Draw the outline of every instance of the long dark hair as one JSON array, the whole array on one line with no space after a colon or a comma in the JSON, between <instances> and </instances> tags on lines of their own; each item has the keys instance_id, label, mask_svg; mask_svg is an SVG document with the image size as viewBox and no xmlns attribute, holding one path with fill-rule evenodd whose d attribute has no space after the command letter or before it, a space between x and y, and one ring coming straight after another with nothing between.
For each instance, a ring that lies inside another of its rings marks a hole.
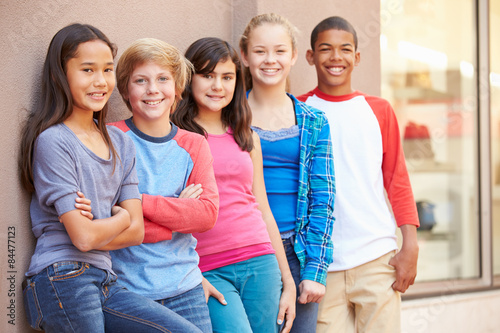
<instances>
[{"instance_id":1,"label":"long dark hair","mask_svg":"<svg viewBox=\"0 0 500 333\"><path fill-rule=\"evenodd\" d=\"M85 24L71 24L58 31L53 38L49 46L43 68L41 98L28 117L22 134L20 159L21 181L24 188L30 192L34 192L33 177L33 152L36 139L42 132L51 126L63 122L71 115L73 108L73 100L66 74L66 65L69 60L75 57L78 46L83 43L95 40L100 40L104 42L110 47L113 57L116 55L116 48L102 32L93 26ZM93 117L98 120L98 127L113 156L114 164L117 155L106 128L105 121L107 113L107 103L100 112L94 112Z\"/></svg>"},{"instance_id":2,"label":"long dark hair","mask_svg":"<svg viewBox=\"0 0 500 333\"><path fill-rule=\"evenodd\" d=\"M234 95L231 101L226 107L222 109L221 118L223 124L232 129L234 138L240 148L245 151L251 151L253 148L253 143L251 125L251 112L247 102L245 86L241 63L237 52L229 43L218 38L210 37L206 37L198 40L191 44L185 54L186 58L194 65L195 74L207 74L212 72L220 61L224 62L230 60L235 64L236 70L236 81ZM198 113L198 108L193 96L190 84L188 84L182 95L182 99L171 118L174 123L181 128L207 136L206 131L198 124L194 120Z\"/></svg>"}]
</instances>

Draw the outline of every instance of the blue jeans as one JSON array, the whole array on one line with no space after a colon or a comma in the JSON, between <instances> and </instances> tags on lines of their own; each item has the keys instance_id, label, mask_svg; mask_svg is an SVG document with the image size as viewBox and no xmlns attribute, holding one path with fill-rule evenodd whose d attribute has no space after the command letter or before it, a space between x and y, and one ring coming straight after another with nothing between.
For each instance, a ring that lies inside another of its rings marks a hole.
<instances>
[{"instance_id":1,"label":"blue jeans","mask_svg":"<svg viewBox=\"0 0 500 333\"><path fill-rule=\"evenodd\" d=\"M179 295L161 300L157 300L157 302L175 312L195 325L205 333L212 333L212 323L211 325L209 310L206 301L202 284L200 284L192 289Z\"/></svg>"},{"instance_id":2,"label":"blue jeans","mask_svg":"<svg viewBox=\"0 0 500 333\"><path fill-rule=\"evenodd\" d=\"M316 330L317 317L319 304L315 303L299 304L301 303L296 302L296 316L290 333L296 333L315 332ZM297 298L299 297L300 271L300 262L294 250L295 235L283 240L283 244L291 272L296 286Z\"/></svg>"},{"instance_id":3,"label":"blue jeans","mask_svg":"<svg viewBox=\"0 0 500 333\"><path fill-rule=\"evenodd\" d=\"M222 305L215 298L210 297L208 304L214 332L236 333L273 333L278 332L277 318L282 285L281 276L276 258L274 254L260 256L202 273L207 280L224 295L227 305Z\"/></svg>"},{"instance_id":4,"label":"blue jeans","mask_svg":"<svg viewBox=\"0 0 500 333\"><path fill-rule=\"evenodd\" d=\"M116 282L116 277L108 272L94 267L86 263L71 261L54 263L27 280L27 286L23 292L25 309L29 323L33 328L47 332L90 332L94 333L119 332L201 332L198 328L185 319L170 310L151 300L127 290Z\"/></svg>"}]
</instances>

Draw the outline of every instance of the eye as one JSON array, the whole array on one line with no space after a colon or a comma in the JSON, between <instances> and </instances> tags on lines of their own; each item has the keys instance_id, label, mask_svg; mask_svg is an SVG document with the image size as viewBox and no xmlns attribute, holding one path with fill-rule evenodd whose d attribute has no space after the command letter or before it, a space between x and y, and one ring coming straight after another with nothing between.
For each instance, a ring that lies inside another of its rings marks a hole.
<instances>
[{"instance_id":1,"label":"eye","mask_svg":"<svg viewBox=\"0 0 500 333\"><path fill-rule=\"evenodd\" d=\"M134 82L138 84L141 84L146 82L146 80L142 78L135 80Z\"/></svg>"},{"instance_id":2,"label":"eye","mask_svg":"<svg viewBox=\"0 0 500 333\"><path fill-rule=\"evenodd\" d=\"M264 54L264 51L262 50L255 50L254 52L257 54Z\"/></svg>"},{"instance_id":3,"label":"eye","mask_svg":"<svg viewBox=\"0 0 500 333\"><path fill-rule=\"evenodd\" d=\"M109 68L105 69L105 72L112 72L115 70L112 68Z\"/></svg>"},{"instance_id":4,"label":"eye","mask_svg":"<svg viewBox=\"0 0 500 333\"><path fill-rule=\"evenodd\" d=\"M162 77L158 78L158 81L161 82L165 82L169 80L169 78L165 76L166 77Z\"/></svg>"},{"instance_id":5,"label":"eye","mask_svg":"<svg viewBox=\"0 0 500 333\"><path fill-rule=\"evenodd\" d=\"M286 50L280 49L276 51L278 52L277 53L281 54L286 52Z\"/></svg>"},{"instance_id":6,"label":"eye","mask_svg":"<svg viewBox=\"0 0 500 333\"><path fill-rule=\"evenodd\" d=\"M203 77L209 79L211 79L213 77L212 74L203 74Z\"/></svg>"},{"instance_id":7,"label":"eye","mask_svg":"<svg viewBox=\"0 0 500 333\"><path fill-rule=\"evenodd\" d=\"M91 73L93 70L90 68L85 68L81 70L84 72Z\"/></svg>"},{"instance_id":8,"label":"eye","mask_svg":"<svg viewBox=\"0 0 500 333\"><path fill-rule=\"evenodd\" d=\"M235 78L232 76L225 76L224 75L223 80L228 81L232 80Z\"/></svg>"},{"instance_id":9,"label":"eye","mask_svg":"<svg viewBox=\"0 0 500 333\"><path fill-rule=\"evenodd\" d=\"M321 48L320 47L319 52L328 52L331 50L328 48Z\"/></svg>"}]
</instances>

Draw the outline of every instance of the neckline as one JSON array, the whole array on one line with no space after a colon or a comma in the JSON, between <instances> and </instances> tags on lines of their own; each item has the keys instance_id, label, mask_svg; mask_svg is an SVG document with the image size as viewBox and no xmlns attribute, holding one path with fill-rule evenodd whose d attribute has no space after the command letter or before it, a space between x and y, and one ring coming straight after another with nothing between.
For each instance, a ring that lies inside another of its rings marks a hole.
<instances>
[{"instance_id":1,"label":"neckline","mask_svg":"<svg viewBox=\"0 0 500 333\"><path fill-rule=\"evenodd\" d=\"M171 129L171 130L166 136L160 137L154 137L146 134L138 129L135 125L132 120L132 117L131 117L127 119L126 118L125 123L129 128L132 132L142 139L153 143L162 143L170 141L177 133L178 129L178 127L170 121Z\"/></svg>"},{"instance_id":2,"label":"neckline","mask_svg":"<svg viewBox=\"0 0 500 333\"><path fill-rule=\"evenodd\" d=\"M113 159L113 155L111 151L108 146L109 152L109 158L105 159L99 156L86 146L78 137L67 125L62 122L61 121L62 128L69 132L71 136L75 139L82 148L86 151L88 155L94 159L99 162L110 163ZM96 119L94 121L97 123Z\"/></svg>"}]
</instances>

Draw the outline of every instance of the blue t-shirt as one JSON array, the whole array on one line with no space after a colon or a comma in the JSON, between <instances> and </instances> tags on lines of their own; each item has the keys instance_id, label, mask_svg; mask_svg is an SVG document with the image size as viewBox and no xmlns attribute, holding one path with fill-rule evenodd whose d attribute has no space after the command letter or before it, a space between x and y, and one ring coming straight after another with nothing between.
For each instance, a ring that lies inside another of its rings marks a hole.
<instances>
[{"instance_id":1,"label":"blue t-shirt","mask_svg":"<svg viewBox=\"0 0 500 333\"><path fill-rule=\"evenodd\" d=\"M161 300L179 295L196 287L202 280L201 272L198 267L199 257L195 250L196 240L190 233L172 232L172 239L160 241L156 243L144 243L140 245L112 251L113 267L120 279L121 284L129 290L154 300ZM178 127L172 124L172 131L165 137L151 137L140 131L129 118L125 122L128 129L125 134L132 139L137 151L137 172L139 180L139 189L141 193L166 197L178 197L182 190L186 187L186 183L193 169L194 164L190 154L178 141ZM194 137L198 134L188 133Z\"/></svg>"},{"instance_id":2,"label":"blue t-shirt","mask_svg":"<svg viewBox=\"0 0 500 333\"><path fill-rule=\"evenodd\" d=\"M300 144L299 129L297 125L294 126L276 131L263 130L257 127L251 127L260 136L263 157L264 177L267 195L271 209L281 234L295 230L296 222L299 179L299 150Z\"/></svg>"}]
</instances>

